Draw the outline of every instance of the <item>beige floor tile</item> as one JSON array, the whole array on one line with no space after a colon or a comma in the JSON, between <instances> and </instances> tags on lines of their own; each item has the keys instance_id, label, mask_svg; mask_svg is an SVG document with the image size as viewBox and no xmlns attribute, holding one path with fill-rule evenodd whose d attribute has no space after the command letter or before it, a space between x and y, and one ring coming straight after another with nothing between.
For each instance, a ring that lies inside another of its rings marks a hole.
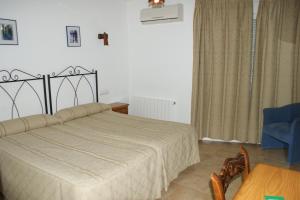
<instances>
[{"instance_id":1,"label":"beige floor tile","mask_svg":"<svg viewBox=\"0 0 300 200\"><path fill-rule=\"evenodd\" d=\"M196 190L200 192L205 192L210 193L209 176L198 176L197 174L191 173L189 174L181 175L175 180L173 181L177 184L181 186L183 186L191 189Z\"/></svg>"},{"instance_id":2,"label":"beige floor tile","mask_svg":"<svg viewBox=\"0 0 300 200\"><path fill-rule=\"evenodd\" d=\"M177 185L173 185L174 189L170 194L166 196L164 200L211 200L212 198L212 197L209 193L205 193L189 188L182 186L175 184Z\"/></svg>"}]
</instances>

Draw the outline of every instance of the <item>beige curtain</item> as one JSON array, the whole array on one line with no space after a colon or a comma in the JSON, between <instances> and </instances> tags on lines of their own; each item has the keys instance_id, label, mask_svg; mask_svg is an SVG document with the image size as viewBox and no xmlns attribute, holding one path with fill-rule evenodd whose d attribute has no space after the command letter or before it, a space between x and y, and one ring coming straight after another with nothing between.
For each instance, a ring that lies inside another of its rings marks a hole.
<instances>
[{"instance_id":1,"label":"beige curtain","mask_svg":"<svg viewBox=\"0 0 300 200\"><path fill-rule=\"evenodd\" d=\"M247 141L249 137L247 130L248 126L249 104L251 53L252 7L252 0L196 0L194 19L194 55L193 78L192 111L192 122L199 134L200 138L208 137L213 139L234 140Z\"/></svg>"},{"instance_id":2,"label":"beige curtain","mask_svg":"<svg viewBox=\"0 0 300 200\"><path fill-rule=\"evenodd\" d=\"M297 21L296 38L295 47L294 62L295 60L293 75L293 102L300 102L300 5L300 1L297 6L298 6L298 11L297 16L298 14Z\"/></svg>"},{"instance_id":3,"label":"beige curtain","mask_svg":"<svg viewBox=\"0 0 300 200\"><path fill-rule=\"evenodd\" d=\"M299 24L300 0L261 0L260 2L257 20L256 47L256 55L254 71L250 114L249 123L249 141L254 142L260 142L262 125L263 121L263 116L262 112L263 108L279 106L300 101L300 87L299 83L300 73L299 74L300 58L299 50L300 44L300 26Z\"/></svg>"}]
</instances>

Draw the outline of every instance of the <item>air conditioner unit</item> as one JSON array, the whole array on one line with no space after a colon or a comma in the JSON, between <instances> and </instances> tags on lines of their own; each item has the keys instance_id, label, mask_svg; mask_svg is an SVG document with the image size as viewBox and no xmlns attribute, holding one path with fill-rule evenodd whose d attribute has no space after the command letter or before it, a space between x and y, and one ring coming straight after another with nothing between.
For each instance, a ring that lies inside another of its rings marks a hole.
<instances>
[{"instance_id":1,"label":"air conditioner unit","mask_svg":"<svg viewBox=\"0 0 300 200\"><path fill-rule=\"evenodd\" d=\"M177 4L173 5L167 5L161 8L149 8L141 10L140 17L140 21L144 24L149 24L164 23L182 21L183 19L183 5L181 4Z\"/></svg>"}]
</instances>

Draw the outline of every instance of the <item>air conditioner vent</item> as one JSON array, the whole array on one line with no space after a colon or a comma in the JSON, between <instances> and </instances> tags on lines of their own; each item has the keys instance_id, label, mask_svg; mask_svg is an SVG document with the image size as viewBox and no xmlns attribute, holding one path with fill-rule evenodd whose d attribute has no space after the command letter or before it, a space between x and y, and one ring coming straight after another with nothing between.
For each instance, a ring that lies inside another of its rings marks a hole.
<instances>
[{"instance_id":1,"label":"air conditioner vent","mask_svg":"<svg viewBox=\"0 0 300 200\"><path fill-rule=\"evenodd\" d=\"M140 19L140 21L144 24L164 23L180 21L184 20L183 19L183 5L181 4L178 4L174 5L168 5L161 8L150 8L141 10Z\"/></svg>"}]
</instances>

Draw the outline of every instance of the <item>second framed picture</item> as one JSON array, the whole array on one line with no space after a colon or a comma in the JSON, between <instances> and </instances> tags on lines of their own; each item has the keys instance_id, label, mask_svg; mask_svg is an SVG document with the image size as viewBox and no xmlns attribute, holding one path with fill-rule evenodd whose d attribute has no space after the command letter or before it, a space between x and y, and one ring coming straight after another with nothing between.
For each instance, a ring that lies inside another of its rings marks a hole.
<instances>
[{"instance_id":1,"label":"second framed picture","mask_svg":"<svg viewBox=\"0 0 300 200\"><path fill-rule=\"evenodd\" d=\"M81 47L81 42L80 27L78 26L66 26L67 42L67 46L70 47Z\"/></svg>"}]
</instances>

